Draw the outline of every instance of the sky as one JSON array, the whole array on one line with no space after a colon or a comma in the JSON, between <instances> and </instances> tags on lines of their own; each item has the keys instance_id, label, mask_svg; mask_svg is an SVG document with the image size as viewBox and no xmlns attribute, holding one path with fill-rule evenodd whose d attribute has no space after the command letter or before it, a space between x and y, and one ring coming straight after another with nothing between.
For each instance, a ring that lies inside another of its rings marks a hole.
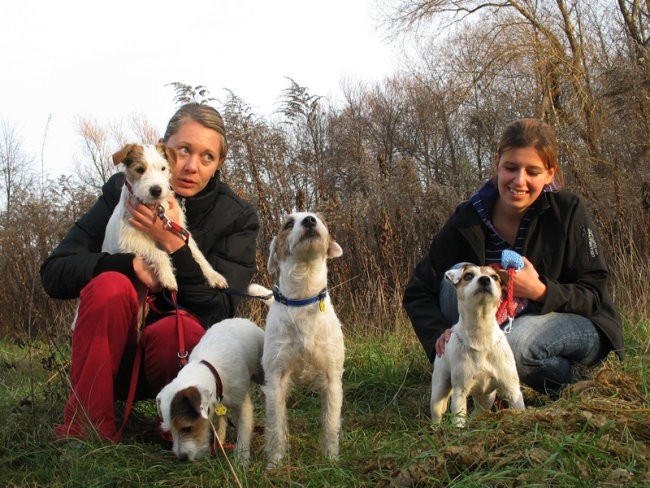
<instances>
[{"instance_id":1,"label":"sky","mask_svg":"<svg viewBox=\"0 0 650 488\"><path fill-rule=\"evenodd\" d=\"M172 82L206 86L213 97L224 101L227 88L248 103L256 114L270 116L283 89L289 86L288 76L313 93L336 101L344 81L372 83L385 79L396 71L397 55L379 27L375 0L122 0L100 1L76 0L9 0L3 3L0 36L0 120L10 125L20 138L24 152L33 159L35 167L50 176L71 173L82 158L78 121L81 116L105 125L111 122L128 120L133 115L143 116L162 133L167 121L174 111Z\"/></svg>"}]
</instances>

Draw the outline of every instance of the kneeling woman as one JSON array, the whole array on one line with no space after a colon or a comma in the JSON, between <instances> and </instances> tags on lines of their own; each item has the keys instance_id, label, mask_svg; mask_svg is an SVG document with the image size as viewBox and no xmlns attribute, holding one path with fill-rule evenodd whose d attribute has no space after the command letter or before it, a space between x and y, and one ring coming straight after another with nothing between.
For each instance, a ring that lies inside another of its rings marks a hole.
<instances>
[{"instance_id":1,"label":"kneeling woman","mask_svg":"<svg viewBox=\"0 0 650 488\"><path fill-rule=\"evenodd\" d=\"M403 303L416 333L430 361L442 354L458 316L455 294L444 283L444 272L458 263L469 262L481 265L500 263L502 250L511 249L524 256L524 267L515 275L514 294L518 312L507 338L514 353L521 381L536 390L557 397L563 385L576 381L584 370L599 364L613 349L621 360L624 356L621 320L607 289L608 270L602 254L598 236L588 212L578 196L558 188L562 179L557 157L557 142L554 130L545 122L535 119L520 119L508 125L502 135L495 158L495 174L468 201L461 203L433 240L427 256L418 264L406 288Z\"/></svg>"}]
</instances>

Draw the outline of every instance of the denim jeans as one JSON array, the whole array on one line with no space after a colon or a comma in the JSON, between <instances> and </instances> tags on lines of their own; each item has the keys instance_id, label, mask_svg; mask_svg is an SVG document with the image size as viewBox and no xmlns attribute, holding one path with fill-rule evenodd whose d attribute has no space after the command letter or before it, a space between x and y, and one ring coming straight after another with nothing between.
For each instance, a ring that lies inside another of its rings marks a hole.
<instances>
[{"instance_id":1,"label":"denim jeans","mask_svg":"<svg viewBox=\"0 0 650 488\"><path fill-rule=\"evenodd\" d=\"M558 396L562 386L579 380L581 371L594 366L601 362L605 357L603 344L604 340L595 325L587 318L578 314L553 312L544 315L524 314L515 318L511 332L506 336L514 355L520 381L539 392L548 394L552 397ZM452 323L456 323L459 317L455 287L447 280L443 278L440 291L440 304L443 315ZM454 268L460 267L463 263L459 263Z\"/></svg>"}]
</instances>

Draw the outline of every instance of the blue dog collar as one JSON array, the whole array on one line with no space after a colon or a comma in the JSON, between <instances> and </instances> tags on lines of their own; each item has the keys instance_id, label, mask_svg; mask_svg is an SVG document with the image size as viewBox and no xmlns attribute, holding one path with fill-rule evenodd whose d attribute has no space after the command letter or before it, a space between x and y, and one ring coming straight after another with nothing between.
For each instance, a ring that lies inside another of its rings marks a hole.
<instances>
[{"instance_id":1,"label":"blue dog collar","mask_svg":"<svg viewBox=\"0 0 650 488\"><path fill-rule=\"evenodd\" d=\"M312 304L320 301L320 307L322 312L324 309L324 301L327 296L327 290L326 286L318 295L309 298L296 300L289 299L283 295L279 290L278 286L276 284L272 289L275 300L287 306L292 307L300 307Z\"/></svg>"}]
</instances>

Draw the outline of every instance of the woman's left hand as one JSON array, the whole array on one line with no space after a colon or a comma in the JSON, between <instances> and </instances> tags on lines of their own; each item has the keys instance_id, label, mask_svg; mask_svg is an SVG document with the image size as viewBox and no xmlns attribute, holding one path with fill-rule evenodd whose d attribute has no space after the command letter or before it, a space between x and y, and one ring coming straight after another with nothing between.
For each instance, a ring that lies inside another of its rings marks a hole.
<instances>
[{"instance_id":1,"label":"woman's left hand","mask_svg":"<svg viewBox=\"0 0 650 488\"><path fill-rule=\"evenodd\" d=\"M163 222L158 216L156 209L152 209L141 203L132 196L127 201L126 208L130 215L129 222L136 228L152 237L163 249L169 253L174 252L182 247L186 243L180 235L166 227ZM172 221L177 222L180 210L178 204L173 196L170 196L168 200L169 208L164 212Z\"/></svg>"},{"instance_id":2,"label":"woman's left hand","mask_svg":"<svg viewBox=\"0 0 650 488\"><path fill-rule=\"evenodd\" d=\"M524 263L524 267L515 273L514 278L514 296L528 299L539 302L543 302L546 295L546 285L541 281L537 272L533 264L525 257L523 257Z\"/></svg>"}]
</instances>

